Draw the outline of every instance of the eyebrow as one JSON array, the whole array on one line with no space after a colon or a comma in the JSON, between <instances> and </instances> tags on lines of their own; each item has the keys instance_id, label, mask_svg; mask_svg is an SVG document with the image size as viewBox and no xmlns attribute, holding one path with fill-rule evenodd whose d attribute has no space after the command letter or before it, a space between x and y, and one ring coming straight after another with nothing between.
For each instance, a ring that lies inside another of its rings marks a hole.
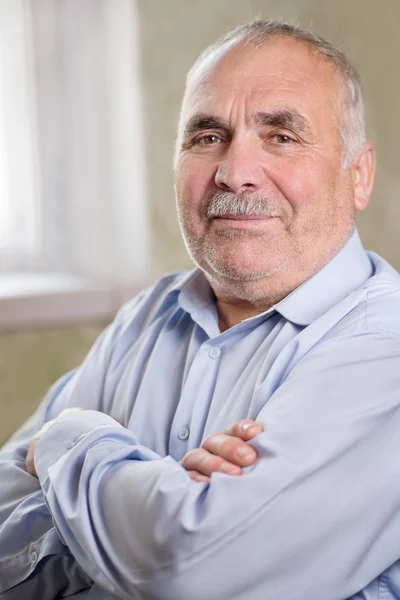
<instances>
[{"instance_id":1,"label":"eyebrow","mask_svg":"<svg viewBox=\"0 0 400 600\"><path fill-rule=\"evenodd\" d=\"M184 136L189 136L195 133L212 129L224 130L229 131L230 129L229 123L223 118L211 115L203 114L197 114L192 117L188 122L185 127L184 132Z\"/></svg>"},{"instance_id":2,"label":"eyebrow","mask_svg":"<svg viewBox=\"0 0 400 600\"><path fill-rule=\"evenodd\" d=\"M270 112L259 112L254 115L254 122L258 125L274 127L293 130L306 134L311 135L312 131L311 126L307 118L306 118L296 109L283 109Z\"/></svg>"},{"instance_id":3,"label":"eyebrow","mask_svg":"<svg viewBox=\"0 0 400 600\"><path fill-rule=\"evenodd\" d=\"M273 127L293 130L312 136L312 131L311 126L307 118L302 115L297 109L279 109L269 112L258 112L253 115L253 120L256 125ZM188 122L185 127L184 132L185 137L190 136L201 131L216 129L227 131L232 131L229 122L222 118L217 116L200 113L193 116Z\"/></svg>"}]
</instances>

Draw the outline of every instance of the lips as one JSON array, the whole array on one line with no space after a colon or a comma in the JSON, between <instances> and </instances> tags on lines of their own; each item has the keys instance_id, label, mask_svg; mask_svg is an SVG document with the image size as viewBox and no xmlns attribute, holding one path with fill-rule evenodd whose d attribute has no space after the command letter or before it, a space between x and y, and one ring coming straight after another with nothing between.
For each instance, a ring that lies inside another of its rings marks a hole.
<instances>
[{"instance_id":1,"label":"lips","mask_svg":"<svg viewBox=\"0 0 400 600\"><path fill-rule=\"evenodd\" d=\"M275 217L271 217L263 215L231 215L227 214L229 215L224 215L216 216L213 218L218 219L230 220L243 221L262 221Z\"/></svg>"}]
</instances>

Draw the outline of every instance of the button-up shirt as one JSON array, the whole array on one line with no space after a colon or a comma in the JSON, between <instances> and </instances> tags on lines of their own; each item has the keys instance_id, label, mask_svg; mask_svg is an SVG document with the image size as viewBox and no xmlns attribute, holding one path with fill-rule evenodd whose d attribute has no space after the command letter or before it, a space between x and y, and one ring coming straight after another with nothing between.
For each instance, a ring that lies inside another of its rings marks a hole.
<instances>
[{"instance_id":1,"label":"button-up shirt","mask_svg":"<svg viewBox=\"0 0 400 600\"><path fill-rule=\"evenodd\" d=\"M62 378L53 388L36 414L7 444L0 456L0 599L26 598L46 600L76 593L76 598L143 600L326 600L400 598L400 276L379 255L364 252L356 230L344 248L322 269L272 308L221 333L214 295L202 271L168 276L125 306L97 342L80 368ZM209 483L193 482L178 462L188 450L199 447L206 436L244 417L261 422L264 431L250 442L259 458L238 477L214 472ZM39 481L26 473L24 463L28 443L43 422L76 405L90 410L64 416L45 432L37 447L36 460Z\"/></svg>"}]
</instances>

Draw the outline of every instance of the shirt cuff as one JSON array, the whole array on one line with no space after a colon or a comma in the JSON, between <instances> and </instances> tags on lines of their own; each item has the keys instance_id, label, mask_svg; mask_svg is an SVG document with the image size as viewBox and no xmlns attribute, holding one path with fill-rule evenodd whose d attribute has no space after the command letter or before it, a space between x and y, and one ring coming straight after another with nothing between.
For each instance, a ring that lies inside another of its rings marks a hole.
<instances>
[{"instance_id":1,"label":"shirt cuff","mask_svg":"<svg viewBox=\"0 0 400 600\"><path fill-rule=\"evenodd\" d=\"M57 420L42 435L36 447L34 461L39 480L42 484L47 477L49 470L69 448L75 444L79 438L89 432L101 427L124 429L115 419L101 412L92 410L84 410L75 412L68 414Z\"/></svg>"}]
</instances>

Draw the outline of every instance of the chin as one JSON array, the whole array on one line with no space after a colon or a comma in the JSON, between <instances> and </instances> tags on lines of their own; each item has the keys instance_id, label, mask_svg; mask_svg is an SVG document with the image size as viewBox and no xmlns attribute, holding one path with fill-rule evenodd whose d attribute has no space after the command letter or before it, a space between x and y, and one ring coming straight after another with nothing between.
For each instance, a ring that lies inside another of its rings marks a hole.
<instances>
[{"instance_id":1,"label":"chin","mask_svg":"<svg viewBox=\"0 0 400 600\"><path fill-rule=\"evenodd\" d=\"M260 254L260 244L249 246L248 243L239 247L233 242L217 246L197 239L197 243L185 244L193 261L205 272L209 279L219 283L221 287L230 283L228 282L247 283L256 282L270 277L285 268L290 261L290 255L286 251L273 254L267 251L266 247L262 248L264 256Z\"/></svg>"},{"instance_id":2,"label":"chin","mask_svg":"<svg viewBox=\"0 0 400 600\"><path fill-rule=\"evenodd\" d=\"M243 264L215 262L205 262L207 263L199 266L214 279L221 283L226 282L256 282L272 276L283 269L286 265L287 261L283 260L277 263L256 265L253 263L247 264Z\"/></svg>"},{"instance_id":3,"label":"chin","mask_svg":"<svg viewBox=\"0 0 400 600\"><path fill-rule=\"evenodd\" d=\"M205 270L205 274L215 294L220 300L231 301L244 301L250 303L255 306L264 302L266 297L273 297L273 286L269 285L269 281L268 276L261 277L254 275L250 277L238 276L235 278L211 274Z\"/></svg>"}]
</instances>

